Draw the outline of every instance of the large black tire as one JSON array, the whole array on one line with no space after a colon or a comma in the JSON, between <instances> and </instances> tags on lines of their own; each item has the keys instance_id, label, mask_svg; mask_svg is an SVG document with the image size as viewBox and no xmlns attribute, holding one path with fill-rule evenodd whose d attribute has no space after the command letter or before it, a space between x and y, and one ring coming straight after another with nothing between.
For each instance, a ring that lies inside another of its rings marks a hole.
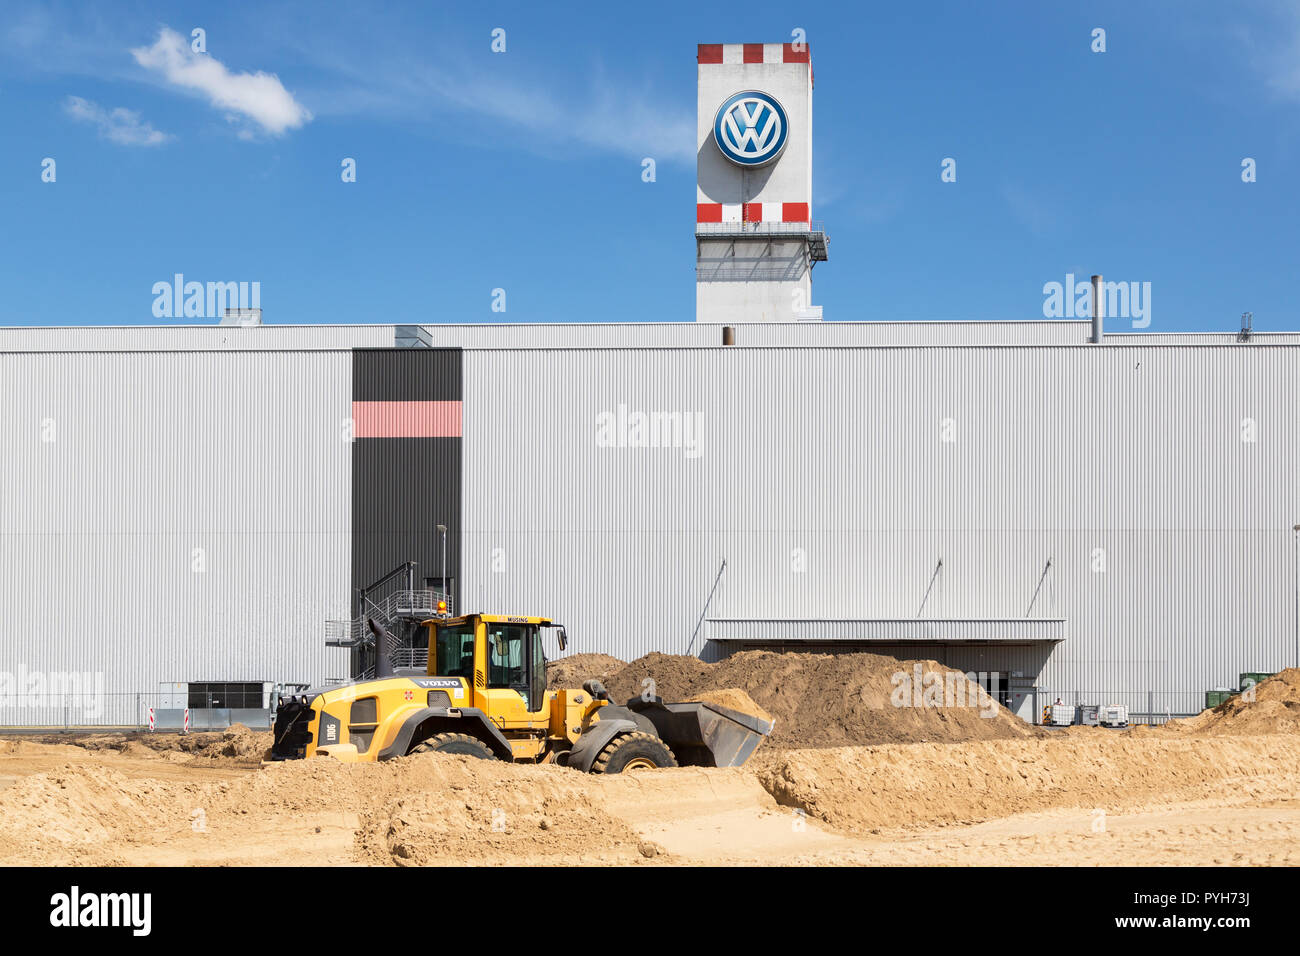
<instances>
[{"instance_id":1,"label":"large black tire","mask_svg":"<svg viewBox=\"0 0 1300 956\"><path fill-rule=\"evenodd\" d=\"M433 753L464 755L482 759L492 759L496 756L487 745L477 738L465 734L451 733L442 733L429 738L414 746L409 752L410 754Z\"/></svg>"},{"instance_id":2,"label":"large black tire","mask_svg":"<svg viewBox=\"0 0 1300 956\"><path fill-rule=\"evenodd\" d=\"M642 732L631 732L617 737L606 746L597 757L592 767L592 773L614 774L629 770L674 767L678 766L672 751L661 738Z\"/></svg>"}]
</instances>

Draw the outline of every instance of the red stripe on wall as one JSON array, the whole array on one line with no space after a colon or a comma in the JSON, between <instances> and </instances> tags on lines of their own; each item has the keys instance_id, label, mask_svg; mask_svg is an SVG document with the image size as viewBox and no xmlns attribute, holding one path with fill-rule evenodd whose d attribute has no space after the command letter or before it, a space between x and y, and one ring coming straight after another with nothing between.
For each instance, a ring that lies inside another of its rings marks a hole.
<instances>
[{"instance_id":1,"label":"red stripe on wall","mask_svg":"<svg viewBox=\"0 0 1300 956\"><path fill-rule=\"evenodd\" d=\"M807 222L810 220L809 203L782 203L782 221L787 222Z\"/></svg>"},{"instance_id":2,"label":"red stripe on wall","mask_svg":"<svg viewBox=\"0 0 1300 956\"><path fill-rule=\"evenodd\" d=\"M719 203L697 203L697 223L722 223L722 205Z\"/></svg>"},{"instance_id":3,"label":"red stripe on wall","mask_svg":"<svg viewBox=\"0 0 1300 956\"><path fill-rule=\"evenodd\" d=\"M745 203L743 206L743 221L749 223L757 223L763 221L763 210L762 203Z\"/></svg>"},{"instance_id":4,"label":"red stripe on wall","mask_svg":"<svg viewBox=\"0 0 1300 956\"><path fill-rule=\"evenodd\" d=\"M794 43L785 43L783 46L783 62L788 63L810 63L810 46L806 43L802 44L802 50L794 50Z\"/></svg>"},{"instance_id":5,"label":"red stripe on wall","mask_svg":"<svg viewBox=\"0 0 1300 956\"><path fill-rule=\"evenodd\" d=\"M723 61L723 53L722 44L698 44L697 62L700 64L721 64Z\"/></svg>"},{"instance_id":6,"label":"red stripe on wall","mask_svg":"<svg viewBox=\"0 0 1300 956\"><path fill-rule=\"evenodd\" d=\"M441 438L462 437L462 401L358 401L351 404L356 438Z\"/></svg>"},{"instance_id":7,"label":"red stripe on wall","mask_svg":"<svg viewBox=\"0 0 1300 956\"><path fill-rule=\"evenodd\" d=\"M759 43L747 43L743 45L743 63L764 63L763 44Z\"/></svg>"}]
</instances>

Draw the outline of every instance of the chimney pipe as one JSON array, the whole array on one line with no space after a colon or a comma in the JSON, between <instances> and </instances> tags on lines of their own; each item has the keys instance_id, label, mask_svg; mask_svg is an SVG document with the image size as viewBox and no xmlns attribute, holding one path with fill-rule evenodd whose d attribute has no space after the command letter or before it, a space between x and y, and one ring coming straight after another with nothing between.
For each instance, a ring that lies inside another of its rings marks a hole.
<instances>
[{"instance_id":1,"label":"chimney pipe","mask_svg":"<svg viewBox=\"0 0 1300 956\"><path fill-rule=\"evenodd\" d=\"M730 326L724 326L722 332L722 344L725 346L733 346L735 343L735 328Z\"/></svg>"},{"instance_id":2,"label":"chimney pipe","mask_svg":"<svg viewBox=\"0 0 1300 956\"><path fill-rule=\"evenodd\" d=\"M1102 303L1103 285L1103 277L1099 275L1091 275L1092 293L1092 322L1090 342L1094 344L1101 344L1103 340L1103 325L1104 311Z\"/></svg>"},{"instance_id":3,"label":"chimney pipe","mask_svg":"<svg viewBox=\"0 0 1300 956\"><path fill-rule=\"evenodd\" d=\"M374 637L375 661L375 679L385 679L393 676L394 672L391 656L394 642L389 632L372 617L367 619L367 624Z\"/></svg>"}]
</instances>

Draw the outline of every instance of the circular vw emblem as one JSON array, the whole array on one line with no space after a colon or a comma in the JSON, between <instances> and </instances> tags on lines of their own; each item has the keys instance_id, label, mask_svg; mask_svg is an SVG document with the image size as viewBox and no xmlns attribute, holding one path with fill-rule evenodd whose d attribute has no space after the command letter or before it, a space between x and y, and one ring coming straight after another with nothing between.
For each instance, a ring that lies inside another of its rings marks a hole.
<instances>
[{"instance_id":1,"label":"circular vw emblem","mask_svg":"<svg viewBox=\"0 0 1300 956\"><path fill-rule=\"evenodd\" d=\"M780 154L787 140L788 124L786 112L777 100L769 94L757 91L744 91L731 96L719 108L714 121L714 140L724 156L734 163L744 166L759 166L772 161Z\"/></svg>"}]
</instances>

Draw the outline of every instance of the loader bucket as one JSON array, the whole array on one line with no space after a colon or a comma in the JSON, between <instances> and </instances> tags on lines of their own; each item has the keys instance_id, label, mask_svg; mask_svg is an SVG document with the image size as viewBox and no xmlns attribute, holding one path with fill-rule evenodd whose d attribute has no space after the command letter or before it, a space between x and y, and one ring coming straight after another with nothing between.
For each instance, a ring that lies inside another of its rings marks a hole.
<instances>
[{"instance_id":1,"label":"loader bucket","mask_svg":"<svg viewBox=\"0 0 1300 956\"><path fill-rule=\"evenodd\" d=\"M649 702L636 698L628 702L627 707L650 720L661 738L670 746L680 765L722 767L739 766L745 763L765 736L772 732L775 723L717 704L700 702L666 703L657 697Z\"/></svg>"}]
</instances>

